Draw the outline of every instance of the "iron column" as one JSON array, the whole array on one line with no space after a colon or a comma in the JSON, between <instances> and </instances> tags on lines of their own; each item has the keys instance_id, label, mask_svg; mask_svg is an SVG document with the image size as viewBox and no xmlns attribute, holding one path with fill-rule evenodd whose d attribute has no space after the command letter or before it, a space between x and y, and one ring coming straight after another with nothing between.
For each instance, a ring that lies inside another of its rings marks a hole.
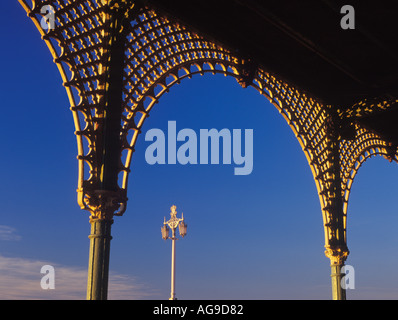
<instances>
[{"instance_id":1,"label":"iron column","mask_svg":"<svg viewBox=\"0 0 398 320\"><path fill-rule=\"evenodd\" d=\"M94 219L90 218L91 229L91 233L89 237L90 241L89 266L88 273L87 300L107 300L108 286L109 260L110 256L111 227L113 220L105 219Z\"/></svg>"},{"instance_id":2,"label":"iron column","mask_svg":"<svg viewBox=\"0 0 398 320\"><path fill-rule=\"evenodd\" d=\"M98 188L92 192L92 205L94 213L90 218L91 228L88 283L87 288L87 300L107 300L109 264L110 253L111 227L113 220L113 216L119 208L119 203L122 202L118 183L119 165L122 148L122 143L120 137L123 106L123 99L122 95L123 83L124 54L126 39L123 29L122 21L127 11L124 7L115 2L113 6L109 6L103 16L104 21L108 21L109 25L103 34L104 40L109 44L103 52L103 63L100 67L105 79L103 86L104 92L103 100L104 110L98 114L98 128L96 137L98 166L96 170L99 179ZM123 21L128 24L128 19Z\"/></svg>"}]
</instances>

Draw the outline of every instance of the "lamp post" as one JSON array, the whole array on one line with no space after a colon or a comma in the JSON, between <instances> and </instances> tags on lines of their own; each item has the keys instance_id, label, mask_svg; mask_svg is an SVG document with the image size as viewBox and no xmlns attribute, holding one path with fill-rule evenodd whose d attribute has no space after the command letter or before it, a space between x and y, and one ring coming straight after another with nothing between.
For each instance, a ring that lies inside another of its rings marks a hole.
<instances>
[{"instance_id":1,"label":"lamp post","mask_svg":"<svg viewBox=\"0 0 398 320\"><path fill-rule=\"evenodd\" d=\"M182 237L186 236L187 230L187 225L184 221L183 212L181 218L177 218L177 213L175 204L173 205L170 212L171 218L169 221L166 221L166 218L164 218L164 223L161 229L163 239L166 240L169 238L172 240L172 252L171 275L171 294L169 300L176 300L175 293L175 255L176 257L175 250L175 242L178 238L176 236L176 230L178 226L179 232ZM172 238L169 237L169 232L171 228L172 232Z\"/></svg>"}]
</instances>

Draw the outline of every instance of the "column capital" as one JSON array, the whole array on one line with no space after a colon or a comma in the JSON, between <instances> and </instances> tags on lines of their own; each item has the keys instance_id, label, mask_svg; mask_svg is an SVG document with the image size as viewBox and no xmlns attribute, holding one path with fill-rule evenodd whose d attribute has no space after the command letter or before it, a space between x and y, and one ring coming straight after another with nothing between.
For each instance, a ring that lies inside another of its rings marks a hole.
<instances>
[{"instance_id":1,"label":"column capital","mask_svg":"<svg viewBox=\"0 0 398 320\"><path fill-rule=\"evenodd\" d=\"M330 259L332 267L334 265L343 265L347 258L349 254L349 252L348 248L344 247L334 247L326 246L325 255Z\"/></svg>"},{"instance_id":2,"label":"column capital","mask_svg":"<svg viewBox=\"0 0 398 320\"><path fill-rule=\"evenodd\" d=\"M102 219L107 220L113 220L113 215L121 215L124 213L127 200L125 197L121 196L120 192L116 192L105 190L96 190L86 195L84 199L86 207L91 213L90 220Z\"/></svg>"}]
</instances>

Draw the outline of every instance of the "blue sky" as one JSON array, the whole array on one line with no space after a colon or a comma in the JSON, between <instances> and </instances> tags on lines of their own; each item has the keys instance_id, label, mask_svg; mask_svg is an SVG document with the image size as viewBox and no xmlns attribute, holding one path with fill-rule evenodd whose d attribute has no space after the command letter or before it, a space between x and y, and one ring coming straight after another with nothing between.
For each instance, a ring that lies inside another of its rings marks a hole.
<instances>
[{"instance_id":1,"label":"blue sky","mask_svg":"<svg viewBox=\"0 0 398 320\"><path fill-rule=\"evenodd\" d=\"M154 108L145 123L133 157L128 192L128 208L123 217L116 217L112 228L110 299L168 299L170 291L170 264L171 242L162 240L160 230L164 216L169 217L171 205L176 204L179 217L183 211L188 227L188 235L177 243L177 277L176 294L179 299L331 299L329 260L324 255L324 238L320 205L311 173L295 136L273 106L252 88L242 89L234 79L222 76L205 75L186 80L172 88ZM85 299L89 238L89 214L78 207L76 200L77 174L77 151L72 116L61 78L49 52L38 32L17 1L2 1L0 7L3 17L0 22L2 73L0 91L1 110L0 125L0 199L2 206L0 217L0 298ZM381 157L371 159L360 169L353 186L349 207L348 226L348 246L351 252L346 262L355 268L355 289L347 292L347 299L398 299L397 249L398 244L396 203L398 168ZM254 129L254 168L250 176L233 175L233 165L148 165L145 160L145 151L149 144L144 138L145 132L153 127L166 130L168 120L177 122L177 129L190 128L199 133L199 129ZM40 267L45 264L54 265L56 274L56 289L44 291L40 287Z\"/></svg>"}]
</instances>

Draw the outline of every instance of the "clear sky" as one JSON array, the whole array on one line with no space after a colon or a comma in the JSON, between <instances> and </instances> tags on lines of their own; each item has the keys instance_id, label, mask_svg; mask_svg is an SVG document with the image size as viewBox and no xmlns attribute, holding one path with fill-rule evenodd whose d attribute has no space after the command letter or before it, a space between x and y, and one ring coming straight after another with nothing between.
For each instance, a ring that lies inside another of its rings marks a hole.
<instances>
[{"instance_id":1,"label":"clear sky","mask_svg":"<svg viewBox=\"0 0 398 320\"><path fill-rule=\"evenodd\" d=\"M188 227L188 235L177 243L177 275L176 294L178 299L331 299L329 260L324 256L324 238L320 205L309 166L293 133L274 107L252 88L242 89L232 77L205 75L186 80L171 89L154 108L144 126L133 157L128 192L128 208L123 217L116 217L112 230L109 299L169 299L171 242L162 240L160 230L164 217L169 218L171 204L177 205L178 217L183 211ZM85 299L90 227L88 213L79 209L76 200L77 174L77 150L72 117L62 80L47 48L36 29L16 0L1 2L0 34L2 41L0 53L1 72L0 161L0 298ZM360 170L353 187L349 206L348 227L348 246L351 252L346 263L355 267L355 289L347 292L347 299L398 299L398 235L396 231L398 216L396 207L398 166L379 157L370 159ZM148 129L159 128L167 132L167 121L176 121L177 129L189 128L198 133L200 129L254 129L254 166L251 175L237 176L233 174L233 165L149 165L145 160L145 150L151 144L143 138ZM55 268L55 290L40 289L40 267L48 263Z\"/></svg>"}]
</instances>

